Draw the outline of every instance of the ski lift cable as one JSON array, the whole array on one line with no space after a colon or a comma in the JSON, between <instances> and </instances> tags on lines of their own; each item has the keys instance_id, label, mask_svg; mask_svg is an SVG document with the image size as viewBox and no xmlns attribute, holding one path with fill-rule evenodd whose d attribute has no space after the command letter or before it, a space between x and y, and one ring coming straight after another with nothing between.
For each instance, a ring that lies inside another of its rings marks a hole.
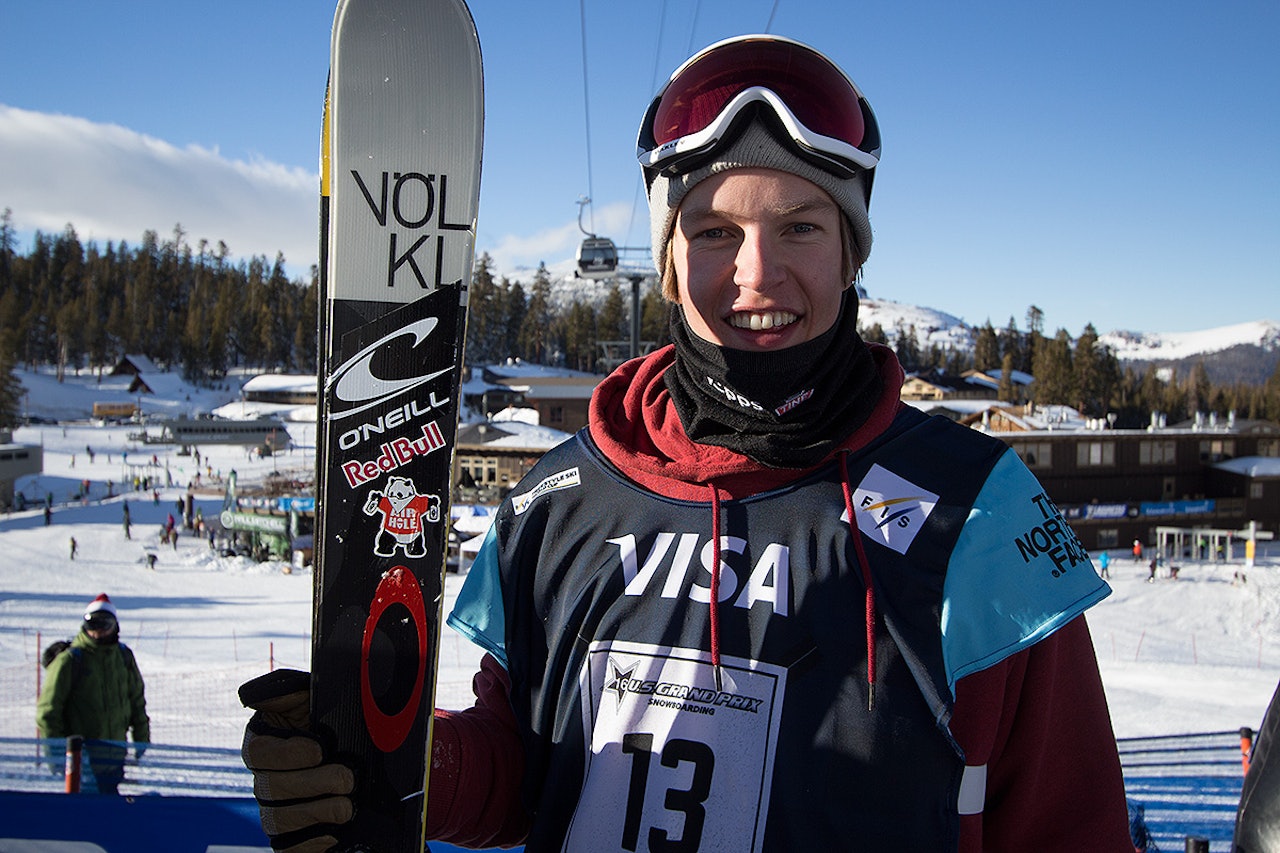
<instances>
[{"instance_id":1,"label":"ski lift cable","mask_svg":"<svg viewBox=\"0 0 1280 853\"><path fill-rule=\"evenodd\" d=\"M658 36L655 46L653 64L648 92L653 93L657 89L661 58L661 46L667 9L667 1L663 0L660 9L660 14L658 24ZM635 188L628 226L625 233L627 242L631 243L637 212L640 205L641 190L643 186L643 180L636 179Z\"/></svg>"},{"instance_id":2,"label":"ski lift cable","mask_svg":"<svg viewBox=\"0 0 1280 853\"><path fill-rule=\"evenodd\" d=\"M654 54L654 63L649 91L653 92L657 90L661 53L661 47L667 8L667 1L662 1L658 26L658 38ZM640 204L641 192L644 183L641 179L637 179L627 231L627 241L630 242ZM685 55L689 57L693 54L697 20L701 4L700 0L694 5L693 18L689 27L689 42ZM781 0L773 0L766 23L762 32L770 34ZM653 262L656 267L660 261L655 258Z\"/></svg>"},{"instance_id":3,"label":"ski lift cable","mask_svg":"<svg viewBox=\"0 0 1280 853\"><path fill-rule=\"evenodd\" d=\"M587 195L587 204L594 197L592 168L590 105L588 83L588 70L587 39L585 15L585 0L580 0L580 25L583 77L584 118L586 162L588 190ZM592 209L590 218L591 232L594 236L594 212Z\"/></svg>"},{"instance_id":4,"label":"ski lift cable","mask_svg":"<svg viewBox=\"0 0 1280 853\"><path fill-rule=\"evenodd\" d=\"M701 4L700 0L694 4L692 19L689 28L689 39L687 47L685 51L685 56L692 56L695 46L694 40L697 27L697 22Z\"/></svg>"},{"instance_id":5,"label":"ski lift cable","mask_svg":"<svg viewBox=\"0 0 1280 853\"><path fill-rule=\"evenodd\" d=\"M771 33L771 29L773 24L774 18L776 14L780 0L774 0L766 25L763 32L767 34Z\"/></svg>"}]
</instances>

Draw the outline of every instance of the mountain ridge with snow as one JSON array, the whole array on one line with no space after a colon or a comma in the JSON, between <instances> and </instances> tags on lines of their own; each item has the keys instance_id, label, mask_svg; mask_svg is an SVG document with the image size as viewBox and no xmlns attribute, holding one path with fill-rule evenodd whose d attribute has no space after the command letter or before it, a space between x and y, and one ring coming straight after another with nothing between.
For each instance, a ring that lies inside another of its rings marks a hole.
<instances>
[{"instance_id":1,"label":"mountain ridge with snow","mask_svg":"<svg viewBox=\"0 0 1280 853\"><path fill-rule=\"evenodd\" d=\"M1269 374L1280 360L1280 322L1268 319L1259 319L1187 332L1152 332L1127 329L1114 329L1099 333L1099 343L1110 348L1120 361L1139 368L1148 363L1174 367L1186 360L1213 356L1239 347L1254 348L1249 353L1261 356ZM978 329L986 323L974 325L949 312L930 307L873 297L860 287L859 323L864 330L878 323L890 341L894 341L899 331L914 327L918 342L923 350L937 344L944 350L952 347L971 351ZM576 300L597 305L602 303L612 282L575 278L573 260L546 265L551 279L553 303L565 309ZM536 271L522 266L514 270L493 272L498 276L527 285ZM618 278L616 286L627 287L626 279ZM653 286L651 279L641 287Z\"/></svg>"}]
</instances>

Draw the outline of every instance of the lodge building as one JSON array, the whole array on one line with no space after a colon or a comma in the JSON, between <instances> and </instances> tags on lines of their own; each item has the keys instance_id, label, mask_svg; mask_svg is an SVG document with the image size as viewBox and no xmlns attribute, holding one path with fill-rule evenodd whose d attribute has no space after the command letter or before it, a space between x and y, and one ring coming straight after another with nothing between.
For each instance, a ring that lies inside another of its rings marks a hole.
<instances>
[{"instance_id":1,"label":"lodge building","mask_svg":"<svg viewBox=\"0 0 1280 853\"><path fill-rule=\"evenodd\" d=\"M960 420L1003 440L1024 460L1089 549L1127 548L1135 539L1147 546L1155 545L1158 527L1239 531L1256 521L1260 529L1274 533L1280 528L1280 424L1264 421L1200 418L1170 427L1157 423L1144 430L1107 430L1103 421L1079 428L1021 428L1016 410L991 410Z\"/></svg>"}]
</instances>

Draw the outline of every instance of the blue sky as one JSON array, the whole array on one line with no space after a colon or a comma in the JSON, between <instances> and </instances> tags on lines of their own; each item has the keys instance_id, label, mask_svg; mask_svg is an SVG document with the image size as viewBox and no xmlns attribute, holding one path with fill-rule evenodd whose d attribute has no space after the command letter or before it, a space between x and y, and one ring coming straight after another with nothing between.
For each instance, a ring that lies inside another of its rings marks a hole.
<instances>
[{"instance_id":1,"label":"blue sky","mask_svg":"<svg viewBox=\"0 0 1280 853\"><path fill-rule=\"evenodd\" d=\"M589 194L588 225L623 246L646 245L647 217L633 153L636 124L654 91L690 52L728 35L765 30L809 42L836 59L864 89L882 125L884 150L871 211L876 242L863 281L871 296L933 307L974 323L1023 324L1028 305L1041 307L1047 329L1186 331L1261 319L1280 320L1280 4L1273 2L912 2L871 4L788 0L676 0L644 4L585 0L586 96L580 4L571 0L473 0L486 73L486 143L477 247L506 271L566 261L579 240L577 199ZM144 0L0 0L0 208L9 207L21 235L74 225L82 240L138 242L145 228L166 236L181 222L189 242L224 240L235 255L283 253L300 272L315 262L319 132L333 5L322 0L225 0L215 4Z\"/></svg>"}]
</instances>

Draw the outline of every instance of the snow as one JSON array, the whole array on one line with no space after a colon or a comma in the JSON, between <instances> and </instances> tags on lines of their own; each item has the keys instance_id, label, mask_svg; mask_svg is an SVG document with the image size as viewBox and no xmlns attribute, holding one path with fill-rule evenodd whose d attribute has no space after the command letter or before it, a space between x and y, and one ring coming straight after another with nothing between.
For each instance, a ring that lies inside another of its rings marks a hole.
<instances>
[{"instance_id":1,"label":"snow","mask_svg":"<svg viewBox=\"0 0 1280 853\"><path fill-rule=\"evenodd\" d=\"M1192 332L1176 333L1112 331L1099 336L1099 343L1111 348L1119 360L1175 360L1224 350L1234 346L1252 344L1271 351L1280 346L1280 324L1269 320L1258 320Z\"/></svg>"},{"instance_id":2,"label":"snow","mask_svg":"<svg viewBox=\"0 0 1280 853\"><path fill-rule=\"evenodd\" d=\"M39 509L0 515L0 739L34 736L35 683L40 645L76 632L85 605L106 591L119 608L123 639L133 649L146 680L155 742L237 749L247 714L234 697L235 686L274 665L308 669L311 616L311 570L217 556L204 541L186 534L175 548L159 544L158 529L196 472L194 460L167 446L129 447L126 426L92 426L88 409L102 387L89 375L59 384L50 377L23 374L29 413L80 421L24 427L15 431L14 441L43 446L45 473L19 481L33 501L52 493L55 506L48 527ZM1242 548L1226 564L1183 561L1177 580L1163 576L1148 584L1146 567L1118 551L1111 554L1112 595L1089 613L1089 622L1118 737L1230 731L1259 724L1280 673L1280 543L1264 541L1243 584L1234 574L1244 569ZM290 425L297 446L275 458L257 459L238 447L200 447L203 484L236 470L241 485L262 480L270 473L305 473L314 463L315 425ZM455 708L471 703L470 680L482 653L448 628L441 643L438 705ZM147 412L174 412L192 404L213 409L237 395L237 381L219 392L190 390L191 400L142 400ZM158 501L150 492L119 493L126 470L171 476L175 486L159 488ZM481 535L489 521L486 508L456 508L469 536ZM216 516L223 498L217 486L196 493L204 517ZM70 499L83 479L90 480L92 500L83 504ZM446 611L457 593L462 578L450 574L446 584ZM133 523L132 539L125 538L121 520L127 498ZM69 538L76 538L80 554L69 561ZM145 566L148 551L159 557L154 571ZM113 481L114 497L104 498L108 481ZM92 463L85 452L87 444L96 449ZM121 456L130 449L127 470Z\"/></svg>"}]
</instances>

